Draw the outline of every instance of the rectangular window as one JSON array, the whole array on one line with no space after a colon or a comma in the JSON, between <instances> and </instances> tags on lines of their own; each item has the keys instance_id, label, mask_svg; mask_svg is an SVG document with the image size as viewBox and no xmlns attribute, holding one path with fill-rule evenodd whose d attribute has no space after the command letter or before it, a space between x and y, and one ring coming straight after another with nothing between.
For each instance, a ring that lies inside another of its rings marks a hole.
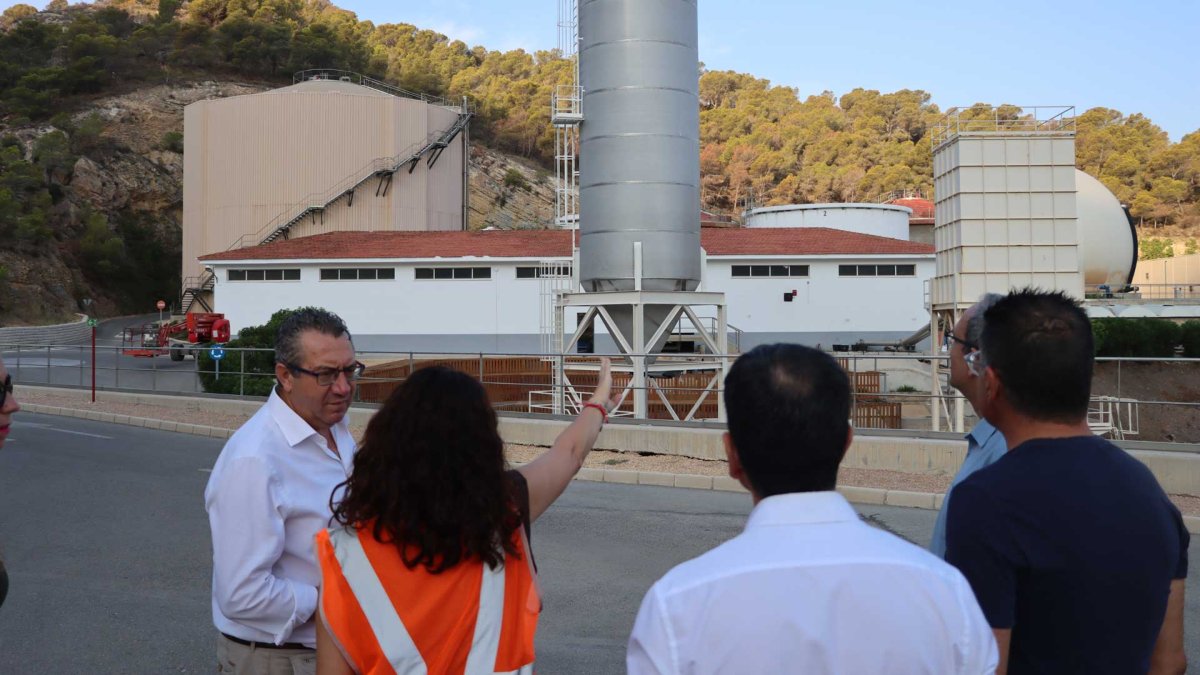
<instances>
[{"instance_id":1,"label":"rectangular window","mask_svg":"<svg viewBox=\"0 0 1200 675\"><path fill-rule=\"evenodd\" d=\"M839 265L839 276L857 276L857 272L858 266L854 265Z\"/></svg>"},{"instance_id":2,"label":"rectangular window","mask_svg":"<svg viewBox=\"0 0 1200 675\"><path fill-rule=\"evenodd\" d=\"M915 265L909 264L904 265L896 265L896 272L897 276L916 276Z\"/></svg>"},{"instance_id":3,"label":"rectangular window","mask_svg":"<svg viewBox=\"0 0 1200 675\"><path fill-rule=\"evenodd\" d=\"M297 281L301 279L300 268L274 268L272 269L228 269L227 276L228 281Z\"/></svg>"},{"instance_id":4,"label":"rectangular window","mask_svg":"<svg viewBox=\"0 0 1200 675\"><path fill-rule=\"evenodd\" d=\"M415 279L491 279L491 267L440 267L438 268L415 268ZM386 272L394 275L394 270L386 270ZM385 270L380 270L380 275L384 274Z\"/></svg>"},{"instance_id":5,"label":"rectangular window","mask_svg":"<svg viewBox=\"0 0 1200 675\"><path fill-rule=\"evenodd\" d=\"M916 276L915 265L909 264L880 264L876 265L839 265L839 276L868 276L891 277Z\"/></svg>"},{"instance_id":6,"label":"rectangular window","mask_svg":"<svg viewBox=\"0 0 1200 675\"><path fill-rule=\"evenodd\" d=\"M562 265L550 266L544 269L542 267L520 266L516 268L516 279L532 279L541 278L545 276L558 277L571 277L571 265Z\"/></svg>"},{"instance_id":7,"label":"rectangular window","mask_svg":"<svg viewBox=\"0 0 1200 675\"><path fill-rule=\"evenodd\" d=\"M389 280L394 279L394 268L321 268L320 273L320 279L324 281L347 280Z\"/></svg>"},{"instance_id":8,"label":"rectangular window","mask_svg":"<svg viewBox=\"0 0 1200 675\"><path fill-rule=\"evenodd\" d=\"M878 265L876 269L877 269L877 276L896 276L896 265Z\"/></svg>"},{"instance_id":9,"label":"rectangular window","mask_svg":"<svg viewBox=\"0 0 1200 675\"><path fill-rule=\"evenodd\" d=\"M875 265L858 265L858 276L862 277L865 276L876 276L877 274Z\"/></svg>"},{"instance_id":10,"label":"rectangular window","mask_svg":"<svg viewBox=\"0 0 1200 675\"><path fill-rule=\"evenodd\" d=\"M807 277L809 273L809 265L732 265L731 270L731 276L739 278L754 277L779 277L783 278L800 277Z\"/></svg>"}]
</instances>

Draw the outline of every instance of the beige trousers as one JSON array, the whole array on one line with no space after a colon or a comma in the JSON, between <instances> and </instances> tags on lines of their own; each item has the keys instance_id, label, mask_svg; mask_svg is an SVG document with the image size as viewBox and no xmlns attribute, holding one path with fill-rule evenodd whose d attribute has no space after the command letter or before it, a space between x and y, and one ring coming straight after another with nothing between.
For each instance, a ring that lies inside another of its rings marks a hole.
<instances>
[{"instance_id":1,"label":"beige trousers","mask_svg":"<svg viewBox=\"0 0 1200 675\"><path fill-rule=\"evenodd\" d=\"M316 675L316 658L314 649L276 649L246 646L235 642L218 633L217 640L217 672L222 674L245 675Z\"/></svg>"}]
</instances>

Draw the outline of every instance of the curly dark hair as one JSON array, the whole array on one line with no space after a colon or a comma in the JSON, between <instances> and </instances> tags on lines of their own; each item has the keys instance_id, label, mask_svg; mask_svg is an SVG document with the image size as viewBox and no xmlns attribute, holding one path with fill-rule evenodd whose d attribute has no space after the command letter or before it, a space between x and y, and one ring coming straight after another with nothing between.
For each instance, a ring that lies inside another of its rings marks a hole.
<instances>
[{"instance_id":1,"label":"curly dark hair","mask_svg":"<svg viewBox=\"0 0 1200 675\"><path fill-rule=\"evenodd\" d=\"M343 525L370 530L377 541L395 544L409 569L422 565L431 573L439 573L475 557L495 569L507 554L518 555L512 535L522 523L497 426L497 418L481 383L463 373L439 366L418 370L396 389L369 422L364 439L355 456L352 474L342 485L346 488L342 502L332 505L334 519Z\"/></svg>"}]
</instances>

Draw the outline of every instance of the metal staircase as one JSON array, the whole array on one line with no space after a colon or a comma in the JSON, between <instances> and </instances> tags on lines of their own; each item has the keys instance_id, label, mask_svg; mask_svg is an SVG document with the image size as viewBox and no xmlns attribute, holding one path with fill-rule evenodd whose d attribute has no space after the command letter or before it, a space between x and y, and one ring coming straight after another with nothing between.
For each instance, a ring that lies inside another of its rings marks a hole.
<instances>
[{"instance_id":1,"label":"metal staircase","mask_svg":"<svg viewBox=\"0 0 1200 675\"><path fill-rule=\"evenodd\" d=\"M445 130L431 135L394 156L375 159L337 184L321 192L308 195L275 217L257 232L242 235L225 250L232 250L248 246L266 244L281 238L286 239L292 227L309 217L315 219L340 200L345 199L348 207L353 205L356 192L370 181L375 180L374 195L380 197L386 196L397 173L406 168L410 175L424 157L428 168L432 168L445 150L466 128L474 114L473 107L465 96L457 106L446 100L409 92L363 76L343 71L320 70L298 73L293 81L334 79L366 86L400 97L415 98L440 107L452 108L458 112L453 124ZM182 314L191 311L193 304L199 304L207 313L213 310L203 295L213 290L216 278L211 271L205 271L203 275L184 278L179 307Z\"/></svg>"},{"instance_id":2,"label":"metal staircase","mask_svg":"<svg viewBox=\"0 0 1200 675\"><path fill-rule=\"evenodd\" d=\"M187 277L183 280L182 291L179 304L180 312L184 314L190 311L193 303L199 304L205 313L214 311L205 298L205 294L212 292L216 282L215 276L212 271L206 270L203 275Z\"/></svg>"},{"instance_id":3,"label":"metal staircase","mask_svg":"<svg viewBox=\"0 0 1200 675\"><path fill-rule=\"evenodd\" d=\"M336 185L322 192L309 195L279 215L258 232L241 236L228 250L269 243L280 238L286 238L291 228L307 217L316 217L340 200L347 199L347 206L352 206L356 191L367 182L376 179L375 196L386 196L392 184L395 174L407 166L407 173L411 174L424 156L428 167L432 168L442 153L459 133L463 131L474 114L465 102L453 125L444 131L412 146L401 154L393 157L377 158Z\"/></svg>"}]
</instances>

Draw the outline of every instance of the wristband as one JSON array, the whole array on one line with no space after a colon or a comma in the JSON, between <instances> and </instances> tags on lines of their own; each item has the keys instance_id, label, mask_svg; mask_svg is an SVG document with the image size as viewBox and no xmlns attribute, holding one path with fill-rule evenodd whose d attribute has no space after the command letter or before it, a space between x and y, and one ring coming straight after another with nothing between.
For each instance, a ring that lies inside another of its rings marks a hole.
<instances>
[{"instance_id":1,"label":"wristband","mask_svg":"<svg viewBox=\"0 0 1200 675\"><path fill-rule=\"evenodd\" d=\"M583 404L583 409L594 408L600 411L602 415L602 423L606 423L608 418L608 412L606 408L601 404L589 401Z\"/></svg>"}]
</instances>

